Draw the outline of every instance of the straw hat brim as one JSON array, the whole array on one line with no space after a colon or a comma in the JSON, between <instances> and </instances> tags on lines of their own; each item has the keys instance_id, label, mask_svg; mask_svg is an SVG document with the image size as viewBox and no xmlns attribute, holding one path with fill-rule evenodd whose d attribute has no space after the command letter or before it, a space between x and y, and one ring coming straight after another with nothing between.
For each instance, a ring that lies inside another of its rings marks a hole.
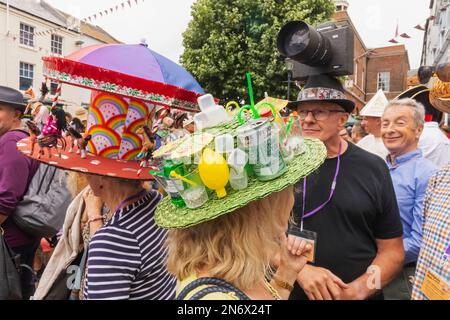
<instances>
[{"instance_id":1,"label":"straw hat brim","mask_svg":"<svg viewBox=\"0 0 450 320\"><path fill-rule=\"evenodd\" d=\"M262 182L254 178L249 179L248 187L243 190L237 191L227 188L228 195L224 198L220 199L212 199L198 209L179 208L175 208L169 197L165 197L158 206L155 215L155 221L161 227L169 229L186 228L211 220L245 206L251 202L266 197L272 193L277 192L297 183L301 179L318 169L326 159L327 152L323 143L316 139L311 139L305 138L305 152L295 158L287 164L287 171L280 177L272 181Z\"/></svg>"}]
</instances>

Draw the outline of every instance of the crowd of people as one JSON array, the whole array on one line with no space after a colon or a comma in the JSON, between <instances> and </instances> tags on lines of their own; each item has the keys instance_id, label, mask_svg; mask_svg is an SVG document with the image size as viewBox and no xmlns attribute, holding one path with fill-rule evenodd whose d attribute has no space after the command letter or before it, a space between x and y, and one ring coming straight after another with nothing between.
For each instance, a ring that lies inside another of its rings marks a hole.
<instances>
[{"instance_id":1,"label":"crowd of people","mask_svg":"<svg viewBox=\"0 0 450 320\"><path fill-rule=\"evenodd\" d=\"M324 146L323 162L317 153L314 162L319 168L313 172L287 171L276 183L266 182L253 191L260 194L237 206L230 200L217 209L199 211L197 215L184 214L176 207L162 208L159 219L155 213L163 201L164 188L156 183L108 175L68 172L62 175L72 196L70 205L64 212L64 226L51 240L25 233L14 221L13 217L39 167L41 159L28 156L18 150L18 143L33 134L28 121L33 120L42 133L52 130L61 134L76 131L82 141L88 141L87 110L80 108L74 116L66 112L61 117L57 111L36 100L24 105L22 92L6 87L0 87L0 224L5 243L20 259L21 295L23 299L43 300L48 299L298 299L320 300L411 299L450 299L450 143L447 123L442 127L443 114L434 112L430 118L431 103L411 89L390 102L380 90L360 112L358 122L348 126L349 115L356 113L354 103L346 98L342 85L337 79L327 75L309 76L297 100L290 102L286 108L296 113L303 136ZM160 123L155 138L155 150L196 132L193 115L183 112L168 113ZM298 156L292 165L306 166L306 161ZM68 139L76 139L74 135L66 134ZM321 96L314 95L320 88Z\"/></svg>"}]
</instances>

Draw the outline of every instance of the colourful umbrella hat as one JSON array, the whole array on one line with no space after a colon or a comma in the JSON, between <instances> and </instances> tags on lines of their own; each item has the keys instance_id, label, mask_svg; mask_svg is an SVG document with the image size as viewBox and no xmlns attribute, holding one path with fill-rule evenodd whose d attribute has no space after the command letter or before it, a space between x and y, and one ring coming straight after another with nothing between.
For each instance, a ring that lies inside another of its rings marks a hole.
<instances>
[{"instance_id":1,"label":"colourful umbrella hat","mask_svg":"<svg viewBox=\"0 0 450 320\"><path fill-rule=\"evenodd\" d=\"M187 111L198 111L197 98L205 92L190 73L177 64L150 49L144 45L108 44L104 45L94 45L79 50L64 58L58 57L43 57L45 76L60 82L86 88L110 93Z\"/></svg>"}]
</instances>

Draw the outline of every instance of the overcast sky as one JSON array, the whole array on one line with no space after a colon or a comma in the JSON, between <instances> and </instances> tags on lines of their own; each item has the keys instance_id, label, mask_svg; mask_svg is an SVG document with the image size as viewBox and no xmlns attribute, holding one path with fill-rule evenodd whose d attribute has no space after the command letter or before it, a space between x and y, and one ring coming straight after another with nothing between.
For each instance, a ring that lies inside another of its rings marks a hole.
<instances>
[{"instance_id":1,"label":"overcast sky","mask_svg":"<svg viewBox=\"0 0 450 320\"><path fill-rule=\"evenodd\" d=\"M190 19L190 8L194 0L139 0L137 6L133 4L131 8L127 5L125 10L120 10L114 14L98 18L93 23L99 25L119 40L128 43L139 43L141 38L145 38L152 49L177 62L182 50L182 35ZM429 7L429 0L348 0L350 4L349 9L349 14L352 19L366 46L370 48L391 45L388 41L394 36L398 20L400 34L404 32L410 35L411 39L398 38L400 42L406 45L409 53L411 68L419 67L424 32L413 29L416 24L423 23L430 14ZM102 10L107 9L123 2L123 0L78 0L74 1L62 0L46 0L51 4L60 9L79 18L83 18Z\"/></svg>"}]
</instances>

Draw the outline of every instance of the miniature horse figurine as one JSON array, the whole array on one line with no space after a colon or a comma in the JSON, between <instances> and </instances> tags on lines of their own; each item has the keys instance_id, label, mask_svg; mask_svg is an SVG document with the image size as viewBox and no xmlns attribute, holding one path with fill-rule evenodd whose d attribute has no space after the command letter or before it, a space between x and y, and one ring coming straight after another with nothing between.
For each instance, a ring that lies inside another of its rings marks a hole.
<instances>
[{"instance_id":1,"label":"miniature horse figurine","mask_svg":"<svg viewBox=\"0 0 450 320\"><path fill-rule=\"evenodd\" d=\"M76 142L77 148L77 154L81 154L81 159L85 159L86 157L86 150L88 142L91 140L91 135L87 135L86 137L83 137L81 133L77 131L74 127L70 126L69 126L66 132L70 135L71 139L71 146L69 150L70 154L72 152L75 144Z\"/></svg>"},{"instance_id":2,"label":"miniature horse figurine","mask_svg":"<svg viewBox=\"0 0 450 320\"><path fill-rule=\"evenodd\" d=\"M38 136L40 136L41 132L37 126L33 121L29 120L26 123L27 126L29 130L30 136L31 145L30 154L33 155L34 153L35 144L38 142Z\"/></svg>"},{"instance_id":3,"label":"miniature horse figurine","mask_svg":"<svg viewBox=\"0 0 450 320\"><path fill-rule=\"evenodd\" d=\"M153 124L153 117L156 111L155 107L148 115L146 118L146 125L143 126L136 131L137 134L142 135L143 138L142 143L142 148L140 152L137 157L138 159L142 159L140 164L140 168L137 173L137 176L139 176L143 169L143 168L148 167L153 156L153 151L156 145L155 141L155 137L152 132Z\"/></svg>"},{"instance_id":4,"label":"miniature horse figurine","mask_svg":"<svg viewBox=\"0 0 450 320\"><path fill-rule=\"evenodd\" d=\"M153 135L152 134L150 127L147 125L145 125L139 129L136 133L141 134L143 137L142 149L141 150L137 157L138 159L142 159L141 163L140 164L140 168L137 174L139 176L143 169L143 168L148 167L153 156L153 150L156 144L155 143L155 139Z\"/></svg>"},{"instance_id":5,"label":"miniature horse figurine","mask_svg":"<svg viewBox=\"0 0 450 320\"><path fill-rule=\"evenodd\" d=\"M71 138L71 143L70 148L68 152L71 153L73 152L73 149L75 145L80 146L78 145L82 142L83 136L84 131L85 133L85 128L84 126L78 118L74 118L70 124L69 124L66 132ZM79 147L77 150L77 154L80 154L81 151Z\"/></svg>"},{"instance_id":6,"label":"miniature horse figurine","mask_svg":"<svg viewBox=\"0 0 450 320\"><path fill-rule=\"evenodd\" d=\"M51 149L54 148L56 149L59 157L61 157L61 153L59 147L60 144L64 151L66 147L66 142L62 135L62 131L67 129L67 124L65 118L65 112L60 108L53 108L49 117L47 123L44 127L41 134L37 137L37 141L40 148L38 158L39 160L43 154L44 156L44 148L46 148L48 152L48 157L51 158Z\"/></svg>"}]
</instances>

